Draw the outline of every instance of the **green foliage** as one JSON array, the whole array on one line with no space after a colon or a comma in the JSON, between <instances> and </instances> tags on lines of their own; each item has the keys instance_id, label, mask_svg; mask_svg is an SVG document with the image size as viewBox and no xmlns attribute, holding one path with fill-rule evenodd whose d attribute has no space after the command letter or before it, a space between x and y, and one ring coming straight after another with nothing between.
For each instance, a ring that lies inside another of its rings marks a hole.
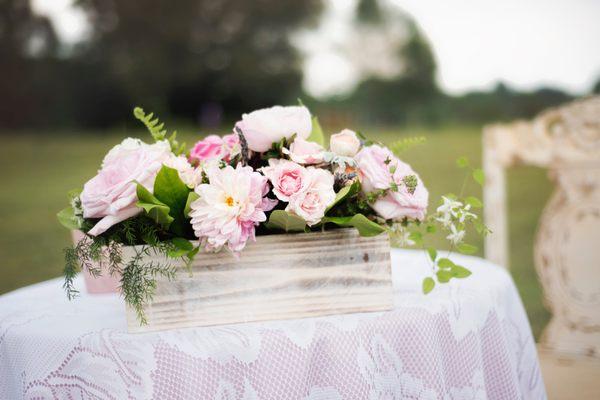
<instances>
[{"instance_id":1,"label":"green foliage","mask_svg":"<svg viewBox=\"0 0 600 400\"><path fill-rule=\"evenodd\" d=\"M437 258L437 250L433 247L429 247L427 250L429 256L432 262L435 262Z\"/></svg>"},{"instance_id":2,"label":"green foliage","mask_svg":"<svg viewBox=\"0 0 600 400\"><path fill-rule=\"evenodd\" d=\"M154 197L169 208L168 212L173 221L169 228L176 236L185 236L189 228L189 223L187 223L184 211L187 203L190 190L181 180L178 173L175 169L166 166L162 166L157 175L154 184Z\"/></svg>"},{"instance_id":3,"label":"green foliage","mask_svg":"<svg viewBox=\"0 0 600 400\"><path fill-rule=\"evenodd\" d=\"M70 230L77 230L81 228L81 220L75 214L73 207L69 206L62 210L56 215L60 223L66 228Z\"/></svg>"},{"instance_id":4,"label":"green foliage","mask_svg":"<svg viewBox=\"0 0 600 400\"><path fill-rule=\"evenodd\" d=\"M326 215L332 209L337 205L348 198L352 197L359 193L360 189L360 184L357 180L350 185L345 186L340 189L336 194L336 196L332 204L328 206L325 212Z\"/></svg>"},{"instance_id":5,"label":"green foliage","mask_svg":"<svg viewBox=\"0 0 600 400\"><path fill-rule=\"evenodd\" d=\"M156 287L156 277L163 276L170 280L175 278L176 268L170 265L165 265L155 262L145 262L145 257L151 254L149 247L143 247L142 249L136 250L136 254L129 260L123 269L121 280L121 289L126 303L134 309L141 326L147 323L144 311L144 307L152 300Z\"/></svg>"},{"instance_id":6,"label":"green foliage","mask_svg":"<svg viewBox=\"0 0 600 400\"><path fill-rule=\"evenodd\" d=\"M145 214L164 229L167 230L175 219L170 215L170 207L159 200L142 185L137 182L137 193L138 201L135 206L143 208Z\"/></svg>"},{"instance_id":7,"label":"green foliage","mask_svg":"<svg viewBox=\"0 0 600 400\"><path fill-rule=\"evenodd\" d=\"M473 178L479 185L483 186L484 184L485 178L484 171L481 169L475 169L472 174Z\"/></svg>"},{"instance_id":8,"label":"green foliage","mask_svg":"<svg viewBox=\"0 0 600 400\"><path fill-rule=\"evenodd\" d=\"M456 161L456 165L460 168L468 168L470 165L468 158L463 156L463 157L458 158Z\"/></svg>"},{"instance_id":9,"label":"green foliage","mask_svg":"<svg viewBox=\"0 0 600 400\"><path fill-rule=\"evenodd\" d=\"M428 294L429 293L434 289L435 285L435 281L430 277L425 277L422 283L422 289L424 294Z\"/></svg>"},{"instance_id":10,"label":"green foliage","mask_svg":"<svg viewBox=\"0 0 600 400\"><path fill-rule=\"evenodd\" d=\"M422 136L418 137L414 137L404 138L391 143L388 147L394 154L398 156L405 151L415 146L422 144L426 142L426 138Z\"/></svg>"},{"instance_id":11,"label":"green foliage","mask_svg":"<svg viewBox=\"0 0 600 400\"><path fill-rule=\"evenodd\" d=\"M471 205L471 207L476 208L482 208L483 206L483 204L481 200L474 196L469 196L465 198L465 203Z\"/></svg>"},{"instance_id":12,"label":"green foliage","mask_svg":"<svg viewBox=\"0 0 600 400\"><path fill-rule=\"evenodd\" d=\"M265 226L269 229L275 229L282 230L286 232L305 232L307 228L306 222L300 217L289 213L283 210L273 210L270 215L268 221Z\"/></svg>"},{"instance_id":13,"label":"green foliage","mask_svg":"<svg viewBox=\"0 0 600 400\"><path fill-rule=\"evenodd\" d=\"M370 220L362 214L356 214L356 215L344 217L327 217L323 218L323 223L332 223L344 227L353 227L357 229L360 235L366 237L375 236L387 231L387 228L382 226L375 222Z\"/></svg>"},{"instance_id":14,"label":"green foliage","mask_svg":"<svg viewBox=\"0 0 600 400\"><path fill-rule=\"evenodd\" d=\"M160 122L159 118L155 118L153 113L146 114L143 109L139 107L135 107L133 111L134 116L143 123L150 133L155 141L168 140L173 153L177 155L182 154L185 150L185 143L180 143L176 140L177 132L175 131L169 136L167 138L167 132L164 128L164 123Z\"/></svg>"},{"instance_id":15,"label":"green foliage","mask_svg":"<svg viewBox=\"0 0 600 400\"><path fill-rule=\"evenodd\" d=\"M322 129L317 117L313 115L312 120L312 129L311 133L307 139L309 141L315 142L321 145L321 146L325 146L325 137Z\"/></svg>"},{"instance_id":16,"label":"green foliage","mask_svg":"<svg viewBox=\"0 0 600 400\"><path fill-rule=\"evenodd\" d=\"M475 246L470 244L464 243L460 243L457 247L457 248L460 253L467 254L473 254L477 252L478 248Z\"/></svg>"},{"instance_id":17,"label":"green foliage","mask_svg":"<svg viewBox=\"0 0 600 400\"><path fill-rule=\"evenodd\" d=\"M190 191L188 195L184 209L184 216L189 219L189 214L191 210L191 204L195 201L201 197L194 191Z\"/></svg>"}]
</instances>

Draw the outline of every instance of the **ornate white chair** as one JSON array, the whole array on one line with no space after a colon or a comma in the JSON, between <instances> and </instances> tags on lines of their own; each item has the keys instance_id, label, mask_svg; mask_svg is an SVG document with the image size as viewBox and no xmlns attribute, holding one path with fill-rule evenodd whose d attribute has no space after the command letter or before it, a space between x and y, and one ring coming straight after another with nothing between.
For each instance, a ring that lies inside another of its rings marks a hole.
<instances>
[{"instance_id":1,"label":"ornate white chair","mask_svg":"<svg viewBox=\"0 0 600 400\"><path fill-rule=\"evenodd\" d=\"M494 233L486 238L485 249L486 258L508 268L508 235L506 213L505 168L520 164L531 165L547 168L556 187L552 196L545 208L539 226L534 248L535 266L543 288L547 307L552 314L552 319L544 331L538 346L544 375L556 375L562 378L574 377L561 385L584 384L600 399L600 286L600 96L580 100L542 113L533 120L485 126L483 141L484 169L486 173L484 196L486 222ZM556 385L556 377L545 377L552 398L551 386ZM588 373L590 382L580 382ZM573 391L573 385L564 388Z\"/></svg>"}]
</instances>

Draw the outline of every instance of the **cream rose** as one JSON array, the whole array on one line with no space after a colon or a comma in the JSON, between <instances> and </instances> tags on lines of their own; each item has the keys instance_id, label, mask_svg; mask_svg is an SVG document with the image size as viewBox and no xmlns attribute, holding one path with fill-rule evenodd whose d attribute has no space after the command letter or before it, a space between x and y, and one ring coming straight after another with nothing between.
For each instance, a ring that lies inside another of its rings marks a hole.
<instances>
[{"instance_id":1,"label":"cream rose","mask_svg":"<svg viewBox=\"0 0 600 400\"><path fill-rule=\"evenodd\" d=\"M288 205L285 210L294 214L304 219L309 226L319 223L323 217L328 206L332 204L335 199L336 195L333 187L334 183L334 178L330 171L312 167L306 169L309 181L305 189L291 196Z\"/></svg>"},{"instance_id":2,"label":"cream rose","mask_svg":"<svg viewBox=\"0 0 600 400\"><path fill-rule=\"evenodd\" d=\"M257 110L247 114L243 114L242 119L236 123L236 128L241 130L247 142L249 149L256 152L266 152L271 148L272 144L278 142L284 138L289 138L296 134L298 138L307 139L311 132L312 128L311 114L305 106L290 106L286 107L278 106Z\"/></svg>"},{"instance_id":3,"label":"cream rose","mask_svg":"<svg viewBox=\"0 0 600 400\"><path fill-rule=\"evenodd\" d=\"M330 149L332 152L342 156L348 157L352 157L357 154L360 148L361 144L359 139L354 131L347 129L345 129L340 132L331 136L330 141Z\"/></svg>"}]
</instances>

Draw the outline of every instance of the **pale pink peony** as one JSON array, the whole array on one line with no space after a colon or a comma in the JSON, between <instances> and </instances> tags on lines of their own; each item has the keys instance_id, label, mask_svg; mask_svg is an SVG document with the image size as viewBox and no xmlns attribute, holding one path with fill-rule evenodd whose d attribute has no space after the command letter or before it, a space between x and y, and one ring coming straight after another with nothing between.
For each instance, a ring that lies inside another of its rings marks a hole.
<instances>
[{"instance_id":1,"label":"pale pink peony","mask_svg":"<svg viewBox=\"0 0 600 400\"><path fill-rule=\"evenodd\" d=\"M296 193L290 197L289 203L285 210L298 216L304 219L309 226L317 224L323 217L328 206L332 204L335 199L336 195L333 187L334 183L334 178L330 171L312 167L306 169L308 177L308 183L305 189Z\"/></svg>"},{"instance_id":2,"label":"pale pink peony","mask_svg":"<svg viewBox=\"0 0 600 400\"><path fill-rule=\"evenodd\" d=\"M261 170L271 183L273 187L273 192L279 200L288 202L291 196L305 189L308 183L308 174L305 168L291 161L271 158L269 161L269 166L261 168Z\"/></svg>"},{"instance_id":3,"label":"pale pink peony","mask_svg":"<svg viewBox=\"0 0 600 400\"><path fill-rule=\"evenodd\" d=\"M291 138L295 133L299 138L306 139L310 135L312 128L312 122L310 113L306 107L302 106L290 106L286 107L278 106L257 110L250 113L242 115L242 119L236 123L236 127L241 130L247 142L249 149L256 152L266 152L271 148L273 143L277 143L284 138Z\"/></svg>"},{"instance_id":4,"label":"pale pink peony","mask_svg":"<svg viewBox=\"0 0 600 400\"><path fill-rule=\"evenodd\" d=\"M137 199L135 182L140 183L149 190L153 190L154 180L163 163L172 155L168 142L164 141L149 145L137 139L128 138L112 149L107 154L97 175L86 183L80 196L82 204L84 218L102 218L87 234L95 236L103 233L110 227L139 213L141 209L135 206Z\"/></svg>"},{"instance_id":5,"label":"pale pink peony","mask_svg":"<svg viewBox=\"0 0 600 400\"><path fill-rule=\"evenodd\" d=\"M285 148L282 151L290 157L292 161L301 164L317 164L323 162L323 154L324 150L322 146L315 142L308 141L301 138L296 138L290 146L289 150Z\"/></svg>"},{"instance_id":6,"label":"pale pink peony","mask_svg":"<svg viewBox=\"0 0 600 400\"><path fill-rule=\"evenodd\" d=\"M357 154L360 148L361 143L354 131L347 129L345 129L340 132L331 136L330 141L330 149L332 152L342 156L348 157L352 157Z\"/></svg>"},{"instance_id":7,"label":"pale pink peony","mask_svg":"<svg viewBox=\"0 0 600 400\"><path fill-rule=\"evenodd\" d=\"M235 254L239 253L245 246L249 238L254 240L255 227L266 220L265 211L269 211L277 204L277 200L272 200L265 197L269 190L267 178L249 168L238 165L235 169L229 165L222 169L216 168L209 169L207 173L210 183L197 186L195 190L200 197L191 204L190 218L195 234L200 240L202 246L209 251L218 251L225 245Z\"/></svg>"},{"instance_id":8,"label":"pale pink peony","mask_svg":"<svg viewBox=\"0 0 600 400\"><path fill-rule=\"evenodd\" d=\"M203 161L218 158L216 159L222 158L223 152L223 140L220 136L214 135L210 135L205 138L197 142L194 146L190 152L190 160L193 162L201 162Z\"/></svg>"},{"instance_id":9,"label":"pale pink peony","mask_svg":"<svg viewBox=\"0 0 600 400\"><path fill-rule=\"evenodd\" d=\"M388 148L377 145L371 145L362 149L356 156L363 192L367 193L380 189L389 189L394 181L398 191L389 190L387 194L371 205L380 216L386 219L401 220L405 218L423 220L425 216L428 203L428 192L418 176L409 165L399 160ZM403 182L403 178L413 174L417 179L416 190L411 195Z\"/></svg>"}]
</instances>

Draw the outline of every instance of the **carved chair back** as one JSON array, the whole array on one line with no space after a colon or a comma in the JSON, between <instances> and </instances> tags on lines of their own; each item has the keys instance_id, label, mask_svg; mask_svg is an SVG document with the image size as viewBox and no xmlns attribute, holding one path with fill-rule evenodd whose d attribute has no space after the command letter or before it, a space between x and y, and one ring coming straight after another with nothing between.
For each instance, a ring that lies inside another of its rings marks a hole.
<instances>
[{"instance_id":1,"label":"carved chair back","mask_svg":"<svg viewBox=\"0 0 600 400\"><path fill-rule=\"evenodd\" d=\"M486 238L485 249L486 258L508 268L508 235L506 213L505 169L515 165L531 165L547 168L556 188L543 212L539 225L534 247L535 266L543 288L546 304L553 317L542 336L541 345L554 352L589 356L600 358L600 95L576 101L561 107L545 111L533 120L485 126L483 138L483 152L486 181L484 188L485 220L493 233Z\"/></svg>"}]
</instances>

